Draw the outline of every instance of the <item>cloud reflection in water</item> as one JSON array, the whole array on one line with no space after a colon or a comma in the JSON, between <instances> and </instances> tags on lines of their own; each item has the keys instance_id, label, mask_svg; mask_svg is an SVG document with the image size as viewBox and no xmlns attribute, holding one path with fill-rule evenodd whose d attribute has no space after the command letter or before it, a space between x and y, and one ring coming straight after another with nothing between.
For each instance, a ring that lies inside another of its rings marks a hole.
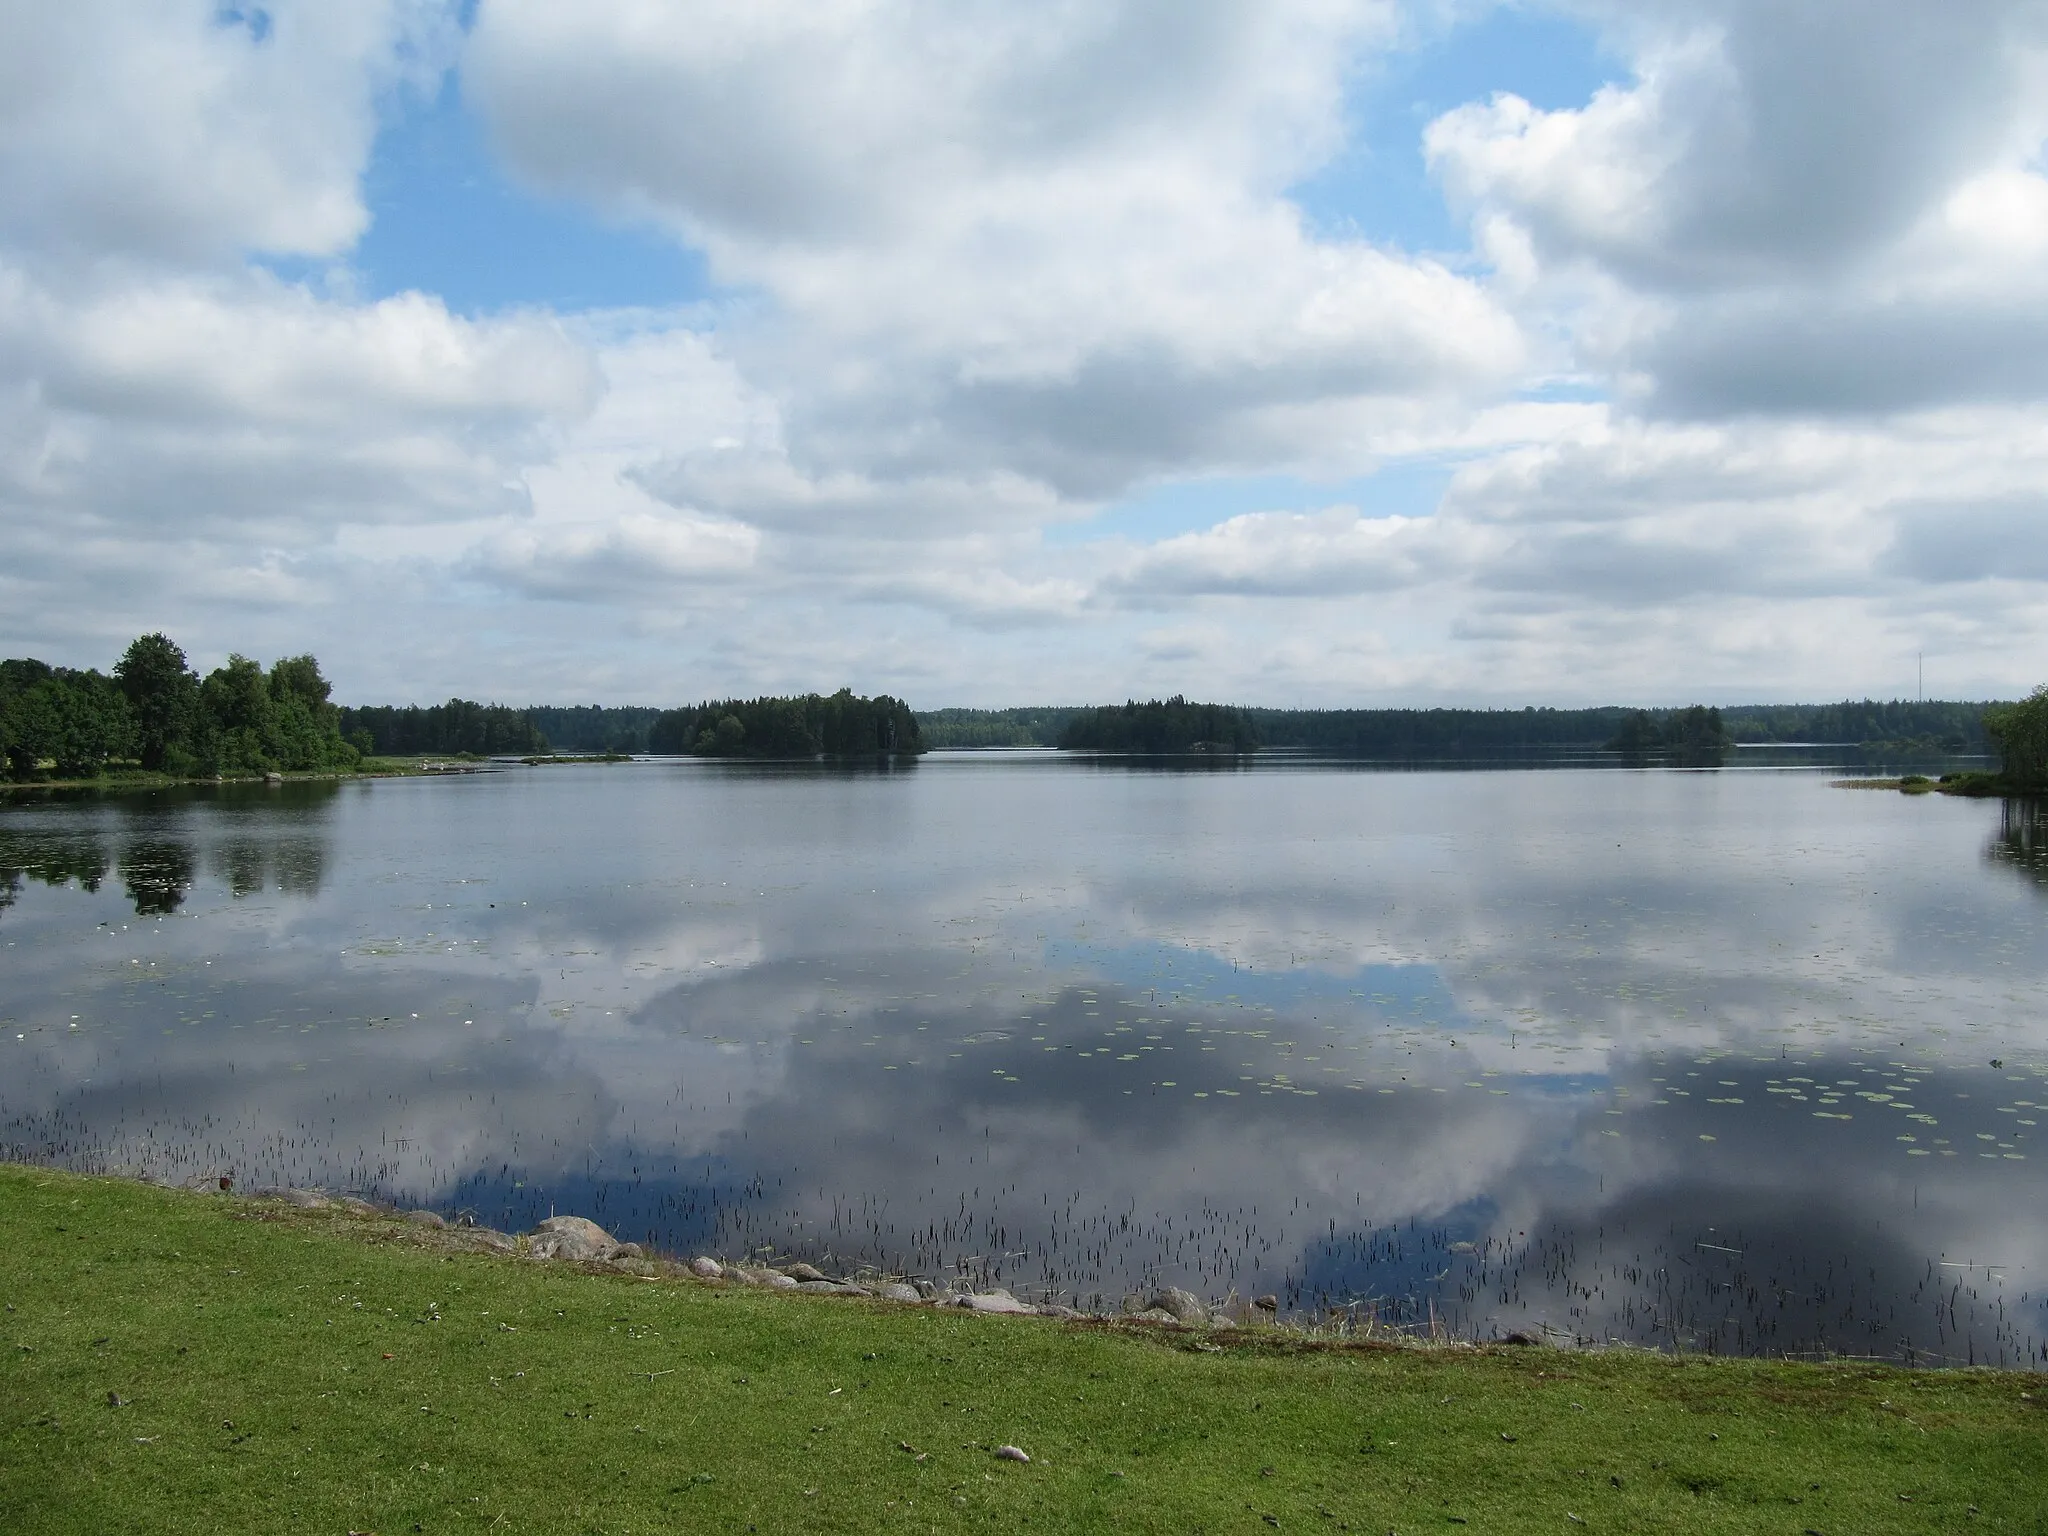
<instances>
[{"instance_id":1,"label":"cloud reflection in water","mask_svg":"<svg viewBox=\"0 0 2048 1536\"><path fill-rule=\"evenodd\" d=\"M1108 1303L1146 1276L1410 1323L1434 1315L1466 1334L1531 1328L1737 1352L1815 1348L2014 1363L2042 1347L2043 1191L2033 1123L2048 1092L2035 994L2046 968L2041 891L1986 868L2026 859L2026 812L1832 792L1805 776L1618 774L1160 776L987 761L879 777L657 765L345 787L313 803L195 797L135 813L96 805L16 807L0 823L0 865L74 885L22 885L0 929L12 982L0 1133L19 1156L374 1189L517 1225L555 1206L679 1248L757 1249L982 1278ZM102 882L110 869L141 890L190 893L145 924Z\"/></svg>"}]
</instances>

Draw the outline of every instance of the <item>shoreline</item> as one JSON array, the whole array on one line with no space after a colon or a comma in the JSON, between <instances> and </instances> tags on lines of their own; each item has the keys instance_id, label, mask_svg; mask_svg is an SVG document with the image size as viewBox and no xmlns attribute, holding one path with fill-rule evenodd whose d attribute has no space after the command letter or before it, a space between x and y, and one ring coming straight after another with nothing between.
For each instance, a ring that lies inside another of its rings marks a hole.
<instances>
[{"instance_id":1,"label":"shoreline","mask_svg":"<svg viewBox=\"0 0 2048 1536\"><path fill-rule=\"evenodd\" d=\"M1904 1531L2031 1529L2048 1471L2048 1374L1596 1351L1319 1341L1276 1329L1190 1329L1104 1318L1013 1325L960 1308L695 1280L635 1258L515 1260L461 1229L399 1213L220 1193L199 1197L127 1179L0 1164L0 1239L8 1254L0 1430L0 1526L24 1536L103 1530L903 1531L1483 1530Z\"/></svg>"}]
</instances>

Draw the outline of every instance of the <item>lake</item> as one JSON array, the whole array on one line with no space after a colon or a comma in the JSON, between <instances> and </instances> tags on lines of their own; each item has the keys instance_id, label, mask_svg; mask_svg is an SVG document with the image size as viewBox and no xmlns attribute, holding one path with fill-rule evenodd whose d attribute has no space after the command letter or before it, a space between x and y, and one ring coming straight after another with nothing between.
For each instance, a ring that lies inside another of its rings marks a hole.
<instances>
[{"instance_id":1,"label":"lake","mask_svg":"<svg viewBox=\"0 0 2048 1536\"><path fill-rule=\"evenodd\" d=\"M890 770L682 761L514 769L459 777L193 789L0 806L0 1155L82 1168L355 1190L516 1230L559 1210L676 1252L753 1253L1006 1285L1021 1295L1113 1308L1134 1285L1175 1281L1214 1299L1274 1293L1288 1310L1493 1338L1512 1330L1737 1354L1826 1350L1924 1363L2048 1361L2048 1165L2037 1126L2048 1098L2048 824L2038 806L1836 789L1815 771L1390 772L1280 759L1177 768L1000 752L935 756Z\"/></svg>"}]
</instances>

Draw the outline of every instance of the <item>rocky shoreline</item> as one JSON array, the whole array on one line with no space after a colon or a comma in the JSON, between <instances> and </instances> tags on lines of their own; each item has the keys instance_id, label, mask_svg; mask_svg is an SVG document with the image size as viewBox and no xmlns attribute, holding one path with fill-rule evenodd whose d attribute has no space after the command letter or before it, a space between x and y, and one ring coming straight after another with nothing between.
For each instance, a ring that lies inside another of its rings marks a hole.
<instances>
[{"instance_id":1,"label":"rocky shoreline","mask_svg":"<svg viewBox=\"0 0 2048 1536\"><path fill-rule=\"evenodd\" d=\"M508 1234L459 1218L453 1223L431 1209L404 1209L314 1188L267 1188L242 1192L253 1201L273 1200L307 1211L332 1210L348 1215L401 1221L433 1233L449 1247L534 1262L560 1262L615 1271L650 1279L687 1280L715 1286L863 1298L905 1305L955 1308L979 1314L1074 1319L1104 1317L1167 1328L1224 1330L1277 1319L1277 1297L1209 1302L1180 1287L1158 1286L1130 1293L1115 1314L1090 1313L1053 1302L1033 1303L999 1286L975 1290L928 1278L888 1275L862 1269L850 1275L831 1276L806 1261L775 1265L722 1260L704 1254L682 1261L650 1255L637 1243L619 1240L595 1222L580 1216L551 1215L525 1234ZM231 1191L231 1179L213 1179L175 1186L210 1193Z\"/></svg>"}]
</instances>

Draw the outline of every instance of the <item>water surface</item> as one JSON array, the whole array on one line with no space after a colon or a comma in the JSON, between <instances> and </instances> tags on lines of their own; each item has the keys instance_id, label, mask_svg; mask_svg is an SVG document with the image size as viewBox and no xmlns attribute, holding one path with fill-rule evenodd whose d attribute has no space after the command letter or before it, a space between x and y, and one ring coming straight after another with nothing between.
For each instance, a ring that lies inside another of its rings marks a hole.
<instances>
[{"instance_id":1,"label":"water surface","mask_svg":"<svg viewBox=\"0 0 2048 1536\"><path fill-rule=\"evenodd\" d=\"M1839 1351L1921 1361L2042 1362L2048 1181L2036 1125L2048 1100L2048 823L2030 806L1832 789L1813 772L1558 771L1387 773L1300 762L1181 771L1026 754L941 756L891 771L672 762L25 803L0 810L0 1154L83 1167L356 1189L515 1228L562 1209L671 1250L766 1253L980 1280L1101 1306L1150 1280L1484 1337L1515 1329L1729 1352Z\"/></svg>"}]
</instances>

